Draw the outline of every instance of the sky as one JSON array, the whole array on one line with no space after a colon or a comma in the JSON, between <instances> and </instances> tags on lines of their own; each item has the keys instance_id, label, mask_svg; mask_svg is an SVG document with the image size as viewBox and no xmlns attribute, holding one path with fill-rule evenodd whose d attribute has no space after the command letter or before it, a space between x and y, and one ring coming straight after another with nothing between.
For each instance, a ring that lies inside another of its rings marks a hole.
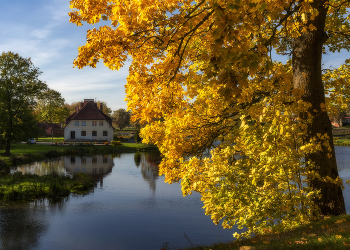
<instances>
[{"instance_id":1,"label":"sky","mask_svg":"<svg viewBox=\"0 0 350 250\"><path fill-rule=\"evenodd\" d=\"M11 51L17 53L22 57L26 58L30 57L34 65L39 68L43 72L40 77L50 88L60 92L67 103L82 101L84 99L92 99L105 101L112 110L116 110L120 108L126 108L125 95L125 89L126 79L128 72L128 64L118 71L112 71L100 63L94 68L87 67L83 69L73 68L73 60L77 57L78 51L78 47L84 45L86 41L86 31L94 26L86 24L79 27L69 22L69 0L13 0L13 1L1 1L0 20L1 24L0 35L0 52L6 51ZM350 58L349 53L343 52L327 56L324 56L324 68L338 67L345 59ZM273 60L285 60L274 55Z\"/></svg>"},{"instance_id":2,"label":"sky","mask_svg":"<svg viewBox=\"0 0 350 250\"><path fill-rule=\"evenodd\" d=\"M125 97L125 87L128 70L127 65L118 71L113 71L105 67L102 62L95 68L87 67L83 69L73 68L73 60L78 56L78 47L84 45L86 41L86 31L94 26L86 24L79 27L69 22L69 0L14 0L12 1L1 1L0 20L1 25L0 34L0 53L10 51L17 53L22 57L26 58L30 57L35 67L38 67L42 72L39 79L46 82L49 88L59 91L67 103L82 101L84 99L92 99L105 101L112 110L116 110L120 108L127 108Z\"/></svg>"}]
</instances>

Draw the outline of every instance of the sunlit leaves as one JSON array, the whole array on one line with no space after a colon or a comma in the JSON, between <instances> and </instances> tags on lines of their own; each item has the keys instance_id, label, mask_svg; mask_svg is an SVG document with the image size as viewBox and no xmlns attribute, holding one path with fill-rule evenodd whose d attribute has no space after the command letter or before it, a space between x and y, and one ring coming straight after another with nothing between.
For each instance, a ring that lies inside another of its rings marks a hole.
<instances>
[{"instance_id":1,"label":"sunlit leaves","mask_svg":"<svg viewBox=\"0 0 350 250\"><path fill-rule=\"evenodd\" d=\"M269 55L274 48L277 53L289 53L294 39L306 33L315 31L316 27L311 22L318 14L311 1L261 0L242 1L232 0L142 0L128 1L105 0L97 1L71 0L71 22L79 25L83 22L94 24L102 19L107 20L111 25L88 31L86 45L79 48L79 54L74 63L79 69L88 65L94 67L100 59L111 69L119 69L129 57L131 63L126 88L128 106L132 111L133 117L146 126L141 131L144 142L156 144L164 157L160 166L160 174L165 174L165 180L170 183L180 181L184 195L195 191L201 193L205 210L215 223L222 221L224 228L230 228L235 224L248 230L242 236L249 236L252 232L263 233L267 230L280 231L309 222L319 211L313 199L320 196L319 190L312 190L307 183L316 178L339 185L342 180L320 177L311 161L305 164L305 155L317 152L323 147L330 152L329 137L319 133L305 143L305 131L314 117L310 110L311 104L301 100L301 89L294 89L290 61L284 64L272 61ZM323 110L344 101L339 95L347 93L347 68L342 68L325 74L325 85L329 92L328 100L315 110ZM331 1L325 29L333 36L330 43L335 48L341 36L348 33L348 21L345 15L349 2L337 7L338 1ZM344 41L342 48L346 48L348 42ZM300 119L301 112L307 119Z\"/></svg>"}]
</instances>

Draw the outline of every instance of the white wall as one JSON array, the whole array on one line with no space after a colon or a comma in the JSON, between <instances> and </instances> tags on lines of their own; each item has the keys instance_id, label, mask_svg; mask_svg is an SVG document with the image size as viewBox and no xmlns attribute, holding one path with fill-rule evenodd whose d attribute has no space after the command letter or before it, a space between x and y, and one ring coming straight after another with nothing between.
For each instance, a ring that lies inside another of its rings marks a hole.
<instances>
[{"instance_id":1,"label":"white wall","mask_svg":"<svg viewBox=\"0 0 350 250\"><path fill-rule=\"evenodd\" d=\"M97 122L97 126L92 126L92 120L71 120L71 122L65 127L64 132L64 139L66 140L71 139L71 131L75 131L75 139L80 140L103 140L112 141L113 139L113 129L111 125L105 120L94 120ZM92 131L96 131L97 132L97 136L92 136ZM81 133L82 131L86 131L86 136L82 136ZM75 121L79 121L79 126L75 126ZM86 126L82 126L82 121L86 121ZM107 136L103 136L103 131L107 131ZM98 123L103 122L102 126Z\"/></svg>"}]
</instances>

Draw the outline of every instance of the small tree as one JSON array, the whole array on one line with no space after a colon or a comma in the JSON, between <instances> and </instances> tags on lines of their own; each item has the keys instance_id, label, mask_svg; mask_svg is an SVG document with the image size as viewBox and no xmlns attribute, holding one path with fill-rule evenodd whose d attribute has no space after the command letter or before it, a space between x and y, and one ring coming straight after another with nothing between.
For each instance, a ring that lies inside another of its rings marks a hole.
<instances>
[{"instance_id":1,"label":"small tree","mask_svg":"<svg viewBox=\"0 0 350 250\"><path fill-rule=\"evenodd\" d=\"M134 139L136 143L142 142L141 141L141 139L139 133L140 135L140 130L136 130L134 135Z\"/></svg>"},{"instance_id":2,"label":"small tree","mask_svg":"<svg viewBox=\"0 0 350 250\"><path fill-rule=\"evenodd\" d=\"M112 117L113 123L115 123L119 128L121 130L130 124L130 116L131 118L130 112L126 111L126 110L121 108L113 112Z\"/></svg>"},{"instance_id":3,"label":"small tree","mask_svg":"<svg viewBox=\"0 0 350 250\"><path fill-rule=\"evenodd\" d=\"M38 114L39 121L51 123L52 131L52 144L53 142L53 123L62 123L66 117L68 117L69 113L68 109L64 106L64 99L59 92L56 91L51 89L45 89L38 97L38 101L36 107Z\"/></svg>"}]
</instances>

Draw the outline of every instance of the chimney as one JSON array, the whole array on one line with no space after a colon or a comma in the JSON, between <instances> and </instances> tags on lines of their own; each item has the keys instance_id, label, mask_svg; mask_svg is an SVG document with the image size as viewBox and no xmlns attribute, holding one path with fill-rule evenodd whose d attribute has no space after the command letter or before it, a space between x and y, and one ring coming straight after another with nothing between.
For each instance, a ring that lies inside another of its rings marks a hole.
<instances>
[{"instance_id":1,"label":"chimney","mask_svg":"<svg viewBox=\"0 0 350 250\"><path fill-rule=\"evenodd\" d=\"M83 106L87 104L86 103L90 102L94 103L94 99L84 99L84 101Z\"/></svg>"},{"instance_id":2,"label":"chimney","mask_svg":"<svg viewBox=\"0 0 350 250\"><path fill-rule=\"evenodd\" d=\"M103 112L103 103L100 103L100 111Z\"/></svg>"},{"instance_id":3,"label":"chimney","mask_svg":"<svg viewBox=\"0 0 350 250\"><path fill-rule=\"evenodd\" d=\"M75 112L77 113L79 109L79 108L78 104L75 108Z\"/></svg>"},{"instance_id":4,"label":"chimney","mask_svg":"<svg viewBox=\"0 0 350 250\"><path fill-rule=\"evenodd\" d=\"M84 104L82 101L80 104L80 108L81 108L85 105Z\"/></svg>"}]
</instances>

